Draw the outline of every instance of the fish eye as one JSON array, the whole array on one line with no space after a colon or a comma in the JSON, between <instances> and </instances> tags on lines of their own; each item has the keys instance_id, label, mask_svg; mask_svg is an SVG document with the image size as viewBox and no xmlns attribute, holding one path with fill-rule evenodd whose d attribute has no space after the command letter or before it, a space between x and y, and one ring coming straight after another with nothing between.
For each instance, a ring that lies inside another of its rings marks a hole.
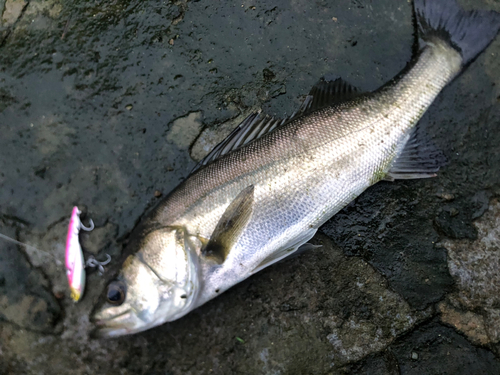
<instances>
[{"instance_id":1,"label":"fish eye","mask_svg":"<svg viewBox=\"0 0 500 375\"><path fill-rule=\"evenodd\" d=\"M126 290L125 286L122 282L118 281L112 281L108 286L106 297L107 301L111 304L116 306L120 305L124 302L126 294Z\"/></svg>"}]
</instances>

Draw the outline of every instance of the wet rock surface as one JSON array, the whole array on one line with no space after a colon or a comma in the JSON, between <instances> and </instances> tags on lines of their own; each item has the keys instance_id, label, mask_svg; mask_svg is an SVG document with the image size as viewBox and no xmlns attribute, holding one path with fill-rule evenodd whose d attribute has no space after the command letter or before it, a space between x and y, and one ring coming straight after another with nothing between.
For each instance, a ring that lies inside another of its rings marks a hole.
<instances>
[{"instance_id":1,"label":"wet rock surface","mask_svg":"<svg viewBox=\"0 0 500 375\"><path fill-rule=\"evenodd\" d=\"M451 329L434 321L420 327L410 334L402 338L396 343L387 348L381 355L371 357L359 366L352 366L345 369L346 373L355 374L478 374L497 374L500 370L500 361L489 351L483 348L475 347L462 336Z\"/></svg>"},{"instance_id":2,"label":"wet rock surface","mask_svg":"<svg viewBox=\"0 0 500 375\"><path fill-rule=\"evenodd\" d=\"M459 241L445 240L442 244L447 251L450 274L454 277L458 291L448 297L448 304L441 304L443 322L452 325L476 342L483 344L497 344L500 340L500 275L499 271L500 259L500 202L495 198L491 203L487 212L474 223L478 233L477 240L473 242L464 240ZM461 308L466 312L460 312Z\"/></svg>"},{"instance_id":3,"label":"wet rock surface","mask_svg":"<svg viewBox=\"0 0 500 375\"><path fill-rule=\"evenodd\" d=\"M370 189L369 194L364 194L323 226L321 230L341 246L348 255L363 257L387 278L392 288L401 295L416 309L423 309L442 298L448 292L452 291L453 281L448 272L445 249L435 247L440 235L434 228L432 217L438 210L440 200L434 193L438 181L420 181L418 189L413 188L417 182L380 183Z\"/></svg>"},{"instance_id":4,"label":"wet rock surface","mask_svg":"<svg viewBox=\"0 0 500 375\"><path fill-rule=\"evenodd\" d=\"M78 305L70 301L62 262L67 225L73 204L85 207L97 230L81 240L86 254L103 260L108 253L116 263L129 232L145 212L186 177L193 165L246 116L257 109L283 118L293 112L321 75L340 76L365 91L373 90L394 76L411 58L413 35L411 3L396 1L301 2L285 0L245 3L189 1L151 2L0 1L0 232L36 247L39 251L0 241L0 373L145 374L327 374L499 373L500 351L498 341L498 248L496 244L500 189L500 131L500 43L499 39L441 94L422 120L422 126L449 160L435 180L383 182L369 189L324 226L314 241L323 247L268 268L179 320L133 336L110 340L88 339L88 316L105 283L96 270L88 270L86 295ZM490 1L460 1L467 7L500 10L500 5Z\"/></svg>"},{"instance_id":5,"label":"wet rock surface","mask_svg":"<svg viewBox=\"0 0 500 375\"><path fill-rule=\"evenodd\" d=\"M53 333L61 312L60 307L54 295L50 293L50 284L41 271L33 267L28 261L22 251L15 244L2 244L2 250L0 254L0 318L21 329L45 333ZM2 225L2 233L15 237L15 230Z\"/></svg>"}]
</instances>

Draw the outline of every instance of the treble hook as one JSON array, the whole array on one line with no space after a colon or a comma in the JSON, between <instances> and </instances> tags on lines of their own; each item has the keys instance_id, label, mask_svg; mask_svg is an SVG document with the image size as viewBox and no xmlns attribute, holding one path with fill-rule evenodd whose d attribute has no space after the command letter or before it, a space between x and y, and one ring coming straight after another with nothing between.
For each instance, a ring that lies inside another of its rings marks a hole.
<instances>
[{"instance_id":1,"label":"treble hook","mask_svg":"<svg viewBox=\"0 0 500 375\"><path fill-rule=\"evenodd\" d=\"M111 256L108 254L106 254L107 258L106 260L101 262L96 259L92 256L89 257L86 262L86 267L90 267L92 268L97 267L98 270L101 275L104 273L104 268L103 266L108 264L111 260Z\"/></svg>"},{"instance_id":2,"label":"treble hook","mask_svg":"<svg viewBox=\"0 0 500 375\"><path fill-rule=\"evenodd\" d=\"M88 227L84 226L83 223L80 222L80 228L85 231L92 231L94 228L94 223L92 219L89 220L89 224L90 226Z\"/></svg>"}]
</instances>

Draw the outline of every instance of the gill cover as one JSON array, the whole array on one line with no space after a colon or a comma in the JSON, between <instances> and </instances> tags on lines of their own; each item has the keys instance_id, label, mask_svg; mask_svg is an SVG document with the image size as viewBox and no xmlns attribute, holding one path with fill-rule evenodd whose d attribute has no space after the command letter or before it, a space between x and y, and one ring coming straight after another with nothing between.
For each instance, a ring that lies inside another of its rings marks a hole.
<instances>
[{"instance_id":1,"label":"gill cover","mask_svg":"<svg viewBox=\"0 0 500 375\"><path fill-rule=\"evenodd\" d=\"M102 307L96 311L93 319L96 323L98 336L115 336L139 332L160 324L177 319L187 313L196 299L195 291L199 290L198 283L197 257L193 246L182 228L165 227L155 230L136 242L131 246L137 246L137 252L126 259L117 278L109 283L105 292L106 296L106 301Z\"/></svg>"},{"instance_id":2,"label":"gill cover","mask_svg":"<svg viewBox=\"0 0 500 375\"><path fill-rule=\"evenodd\" d=\"M194 244L190 241L189 237L184 229L179 227L168 227L156 230L145 237L141 250L136 256L153 271L159 280L160 287L159 288L162 303L161 310L167 312L170 317L164 321L174 320L183 315L182 311L189 306L194 299L197 283L198 285L198 269L197 256ZM174 315L174 310L177 311Z\"/></svg>"}]
</instances>

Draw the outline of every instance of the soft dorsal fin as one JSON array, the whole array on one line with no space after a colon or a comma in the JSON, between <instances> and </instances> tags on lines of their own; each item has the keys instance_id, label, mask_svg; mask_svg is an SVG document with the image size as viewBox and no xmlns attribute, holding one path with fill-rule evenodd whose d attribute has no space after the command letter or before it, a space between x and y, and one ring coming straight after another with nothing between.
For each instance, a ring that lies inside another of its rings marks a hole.
<instances>
[{"instance_id":1,"label":"soft dorsal fin","mask_svg":"<svg viewBox=\"0 0 500 375\"><path fill-rule=\"evenodd\" d=\"M247 117L220 143L203 159L193 168L192 173L216 159L272 131L278 127L298 117L318 109L350 100L360 95L359 91L348 83L340 78L333 81L328 81L322 77L312 88L298 110L289 117L283 119L255 112L251 114Z\"/></svg>"},{"instance_id":2,"label":"soft dorsal fin","mask_svg":"<svg viewBox=\"0 0 500 375\"><path fill-rule=\"evenodd\" d=\"M294 114L287 119L287 121L292 119L300 115L304 115L327 106L338 104L349 101L362 94L363 93L347 82L340 78L333 80L328 80L323 76L312 88L300 107Z\"/></svg>"},{"instance_id":3,"label":"soft dorsal fin","mask_svg":"<svg viewBox=\"0 0 500 375\"><path fill-rule=\"evenodd\" d=\"M347 82L340 78L338 78L332 81L328 81L323 76L312 88L309 94L312 98L310 105L304 113L326 107L331 105L338 104L349 101L356 97L361 95L361 92L356 88Z\"/></svg>"},{"instance_id":4,"label":"soft dorsal fin","mask_svg":"<svg viewBox=\"0 0 500 375\"><path fill-rule=\"evenodd\" d=\"M231 250L249 221L252 215L254 203L254 185L250 185L239 193L226 209L215 228L208 242L201 252L204 256L213 260L218 264L222 264Z\"/></svg>"}]
</instances>

